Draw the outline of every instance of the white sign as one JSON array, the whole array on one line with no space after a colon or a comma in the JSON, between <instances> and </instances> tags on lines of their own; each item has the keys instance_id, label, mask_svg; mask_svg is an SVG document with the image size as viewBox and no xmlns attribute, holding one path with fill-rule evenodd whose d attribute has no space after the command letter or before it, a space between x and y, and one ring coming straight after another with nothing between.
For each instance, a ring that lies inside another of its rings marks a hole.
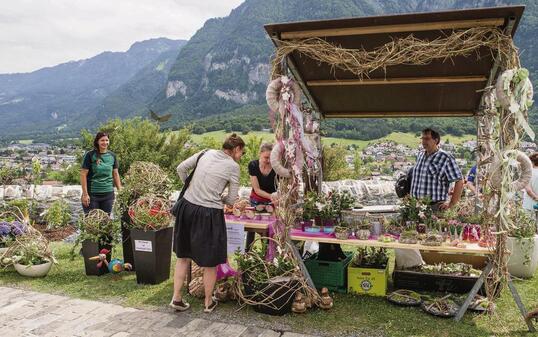
<instances>
[{"instance_id":1,"label":"white sign","mask_svg":"<svg viewBox=\"0 0 538 337\"><path fill-rule=\"evenodd\" d=\"M141 240L135 240L135 250L138 251L148 252L152 252L152 243L151 241Z\"/></svg>"},{"instance_id":2,"label":"white sign","mask_svg":"<svg viewBox=\"0 0 538 337\"><path fill-rule=\"evenodd\" d=\"M243 253L245 249L245 239L244 224L240 223L232 222L226 222L227 238L227 253L232 254L239 249Z\"/></svg>"}]
</instances>

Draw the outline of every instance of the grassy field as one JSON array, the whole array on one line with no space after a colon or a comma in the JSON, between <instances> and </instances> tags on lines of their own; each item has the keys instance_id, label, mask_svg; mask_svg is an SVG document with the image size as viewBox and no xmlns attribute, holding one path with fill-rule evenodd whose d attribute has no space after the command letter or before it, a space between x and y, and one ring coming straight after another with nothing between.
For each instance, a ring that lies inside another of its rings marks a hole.
<instances>
[{"instance_id":1,"label":"grassy field","mask_svg":"<svg viewBox=\"0 0 538 337\"><path fill-rule=\"evenodd\" d=\"M301 315L288 315L277 317L259 314L248 308L240 310L238 304L229 302L220 305L210 319L303 333L322 334L328 336L394 336L398 337L411 336L485 336L530 336L511 297L506 290L497 302L497 312L494 316L479 315L471 313L466 314L462 322L458 323L450 319L435 318L424 313L419 308L407 308L394 306L381 297L357 296L346 294L334 294L335 307L328 311L316 309ZM79 256L71 261L69 255L70 245L54 242L53 247L60 264L55 266L46 278L34 279L21 277L13 270L0 270L0 285L16 287L86 299L96 300L128 306L163 311L168 310L167 306L172 292L172 279L158 285L137 285L134 273L88 277L84 275L83 259ZM538 276L528 281L517 281L516 286L528 308L538 306ZM192 307L188 315L192 317L203 317L201 300L186 296ZM114 256L121 256L121 251L115 251Z\"/></svg>"},{"instance_id":2,"label":"grassy field","mask_svg":"<svg viewBox=\"0 0 538 337\"><path fill-rule=\"evenodd\" d=\"M370 144L386 141L393 141L399 144L403 144L412 148L417 147L420 142L419 136L412 133L403 133L395 132L376 140L367 140L369 141L347 139L328 137L322 137L322 143L326 145L337 144L347 146L353 145L360 150L364 149ZM223 130L210 132L199 135L192 135L192 138L195 143L200 143L205 137L209 138L213 138L219 142L223 141L227 134ZM441 138L443 142L449 142L455 144L461 144L466 141L476 139L475 135L454 136L450 135ZM267 132L253 131L248 133L248 135L240 135L244 137L254 136L263 138L266 141L274 141L274 134Z\"/></svg>"}]
</instances>

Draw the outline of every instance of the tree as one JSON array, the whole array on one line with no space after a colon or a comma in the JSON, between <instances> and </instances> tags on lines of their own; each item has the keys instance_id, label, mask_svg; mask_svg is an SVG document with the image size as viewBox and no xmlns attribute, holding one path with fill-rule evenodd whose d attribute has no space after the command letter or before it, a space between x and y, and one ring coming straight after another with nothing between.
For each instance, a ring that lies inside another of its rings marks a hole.
<instances>
[{"instance_id":1,"label":"tree","mask_svg":"<svg viewBox=\"0 0 538 337\"><path fill-rule=\"evenodd\" d=\"M353 178L353 170L349 166L346 160L347 151L345 147L341 145L336 145L331 147L325 146L323 148L323 181L332 181L344 179L348 179Z\"/></svg>"}]
</instances>

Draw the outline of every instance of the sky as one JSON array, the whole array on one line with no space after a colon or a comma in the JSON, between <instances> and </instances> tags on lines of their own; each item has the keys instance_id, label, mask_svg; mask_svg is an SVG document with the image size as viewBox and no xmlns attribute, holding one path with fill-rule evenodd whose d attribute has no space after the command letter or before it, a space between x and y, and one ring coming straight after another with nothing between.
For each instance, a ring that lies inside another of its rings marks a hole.
<instances>
[{"instance_id":1,"label":"sky","mask_svg":"<svg viewBox=\"0 0 538 337\"><path fill-rule=\"evenodd\" d=\"M125 51L135 42L160 37L188 40L210 18L227 16L232 9L240 5L244 0L0 0L0 73L30 72L45 67L71 61L89 58L105 51Z\"/></svg>"}]
</instances>

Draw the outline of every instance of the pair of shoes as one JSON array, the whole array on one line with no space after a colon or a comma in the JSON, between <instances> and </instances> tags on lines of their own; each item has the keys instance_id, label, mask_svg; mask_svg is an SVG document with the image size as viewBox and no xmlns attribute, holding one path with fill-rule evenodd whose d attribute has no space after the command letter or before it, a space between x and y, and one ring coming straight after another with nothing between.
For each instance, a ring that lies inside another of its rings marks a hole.
<instances>
[{"instance_id":1,"label":"pair of shoes","mask_svg":"<svg viewBox=\"0 0 538 337\"><path fill-rule=\"evenodd\" d=\"M184 311L190 308L190 304L188 302L184 302L183 300L178 301L172 300L169 305L174 309L177 311Z\"/></svg>"},{"instance_id":2,"label":"pair of shoes","mask_svg":"<svg viewBox=\"0 0 538 337\"><path fill-rule=\"evenodd\" d=\"M216 307L218 303L214 298L212 298L212 302L209 306L204 308L204 313L209 313L213 312Z\"/></svg>"}]
</instances>

